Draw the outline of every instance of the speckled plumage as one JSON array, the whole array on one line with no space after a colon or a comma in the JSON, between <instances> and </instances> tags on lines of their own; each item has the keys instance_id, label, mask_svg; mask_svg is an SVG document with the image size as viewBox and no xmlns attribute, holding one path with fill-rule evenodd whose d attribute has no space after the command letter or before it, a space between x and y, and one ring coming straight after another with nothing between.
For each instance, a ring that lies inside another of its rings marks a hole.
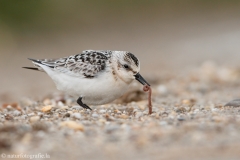
<instances>
[{"instance_id":1,"label":"speckled plumage","mask_svg":"<svg viewBox=\"0 0 240 160\"><path fill-rule=\"evenodd\" d=\"M56 85L58 89L67 93L75 97L79 97L78 103L85 108L82 103L98 105L108 103L114 100L122 95L127 89L129 84L136 78L140 83L144 84L144 83L148 84L141 76L139 73L140 69L140 64L137 58L131 53L127 51L104 51L86 50L79 54L57 59L44 59L40 60L30 59L34 64L38 68L33 68L25 67L25 68L43 71L47 73L52 79Z\"/></svg>"},{"instance_id":2,"label":"speckled plumage","mask_svg":"<svg viewBox=\"0 0 240 160\"><path fill-rule=\"evenodd\" d=\"M38 60L38 61L47 66L53 68L53 70L65 73L70 75L77 76L82 76L86 78L93 78L99 72L103 71L108 64L109 62L108 61L112 54L112 51L102 51L86 50L79 54L78 54L67 57L56 59L48 59ZM38 64L35 63L35 66L41 69Z\"/></svg>"}]
</instances>

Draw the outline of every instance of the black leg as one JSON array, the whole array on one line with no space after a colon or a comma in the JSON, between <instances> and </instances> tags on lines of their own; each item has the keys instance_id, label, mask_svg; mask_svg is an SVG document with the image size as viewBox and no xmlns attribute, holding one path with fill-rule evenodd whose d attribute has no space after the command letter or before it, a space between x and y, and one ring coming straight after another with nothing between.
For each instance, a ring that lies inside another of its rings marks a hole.
<instances>
[{"instance_id":1,"label":"black leg","mask_svg":"<svg viewBox=\"0 0 240 160\"><path fill-rule=\"evenodd\" d=\"M84 104L83 105L82 98L83 97L79 97L77 101L78 104L82 107L86 109L88 109L92 110L88 105Z\"/></svg>"}]
</instances>

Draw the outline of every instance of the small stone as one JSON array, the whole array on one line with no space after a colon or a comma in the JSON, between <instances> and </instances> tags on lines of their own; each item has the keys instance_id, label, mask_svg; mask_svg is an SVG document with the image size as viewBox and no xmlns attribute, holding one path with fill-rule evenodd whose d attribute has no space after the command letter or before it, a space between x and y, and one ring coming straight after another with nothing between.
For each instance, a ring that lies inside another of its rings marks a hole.
<instances>
[{"instance_id":1,"label":"small stone","mask_svg":"<svg viewBox=\"0 0 240 160\"><path fill-rule=\"evenodd\" d=\"M66 113L73 114L73 112L71 111L69 111Z\"/></svg>"},{"instance_id":2,"label":"small stone","mask_svg":"<svg viewBox=\"0 0 240 160\"><path fill-rule=\"evenodd\" d=\"M5 114L5 119L8 120L13 120L13 117L11 115L7 114L6 116Z\"/></svg>"},{"instance_id":3,"label":"small stone","mask_svg":"<svg viewBox=\"0 0 240 160\"><path fill-rule=\"evenodd\" d=\"M61 122L60 125L61 127L65 127L76 130L83 131L84 131L84 126L81 124L74 121L63 121L65 122Z\"/></svg>"},{"instance_id":4,"label":"small stone","mask_svg":"<svg viewBox=\"0 0 240 160\"><path fill-rule=\"evenodd\" d=\"M106 110L102 109L98 111L100 112L98 113L103 113L101 114L106 113Z\"/></svg>"},{"instance_id":5,"label":"small stone","mask_svg":"<svg viewBox=\"0 0 240 160\"><path fill-rule=\"evenodd\" d=\"M33 112L26 115L30 117L35 115Z\"/></svg>"},{"instance_id":6,"label":"small stone","mask_svg":"<svg viewBox=\"0 0 240 160\"><path fill-rule=\"evenodd\" d=\"M128 115L124 114L118 116L120 117L118 118L127 119L130 117Z\"/></svg>"},{"instance_id":7,"label":"small stone","mask_svg":"<svg viewBox=\"0 0 240 160\"><path fill-rule=\"evenodd\" d=\"M4 103L2 106L2 108L7 108L9 105L10 104Z\"/></svg>"},{"instance_id":8,"label":"small stone","mask_svg":"<svg viewBox=\"0 0 240 160\"><path fill-rule=\"evenodd\" d=\"M20 118L20 119L25 120L27 117L27 115L22 115Z\"/></svg>"},{"instance_id":9,"label":"small stone","mask_svg":"<svg viewBox=\"0 0 240 160\"><path fill-rule=\"evenodd\" d=\"M200 112L200 110L198 109L194 109L193 113L196 114Z\"/></svg>"},{"instance_id":10,"label":"small stone","mask_svg":"<svg viewBox=\"0 0 240 160\"><path fill-rule=\"evenodd\" d=\"M37 115L41 117L43 116L43 113L39 112L37 112Z\"/></svg>"},{"instance_id":11,"label":"small stone","mask_svg":"<svg viewBox=\"0 0 240 160\"><path fill-rule=\"evenodd\" d=\"M95 113L94 114L93 112L92 117L97 118L99 117L99 115Z\"/></svg>"},{"instance_id":12,"label":"small stone","mask_svg":"<svg viewBox=\"0 0 240 160\"><path fill-rule=\"evenodd\" d=\"M3 104L2 107L4 108L13 109L11 108L19 110L20 112L21 108L17 103L13 103L11 104Z\"/></svg>"},{"instance_id":13,"label":"small stone","mask_svg":"<svg viewBox=\"0 0 240 160\"><path fill-rule=\"evenodd\" d=\"M143 114L142 112L136 112L135 114L135 118L138 118L144 115Z\"/></svg>"},{"instance_id":14,"label":"small stone","mask_svg":"<svg viewBox=\"0 0 240 160\"><path fill-rule=\"evenodd\" d=\"M168 117L168 113L166 112L161 112L163 113L159 113L159 116L165 118L163 117Z\"/></svg>"},{"instance_id":15,"label":"small stone","mask_svg":"<svg viewBox=\"0 0 240 160\"><path fill-rule=\"evenodd\" d=\"M180 115L176 118L180 121L185 121L185 117L184 117Z\"/></svg>"},{"instance_id":16,"label":"small stone","mask_svg":"<svg viewBox=\"0 0 240 160\"><path fill-rule=\"evenodd\" d=\"M79 106L75 105L77 106L73 106L72 109L79 110L83 107Z\"/></svg>"},{"instance_id":17,"label":"small stone","mask_svg":"<svg viewBox=\"0 0 240 160\"><path fill-rule=\"evenodd\" d=\"M220 110L217 108L212 108L211 111L214 112L218 112Z\"/></svg>"},{"instance_id":18,"label":"small stone","mask_svg":"<svg viewBox=\"0 0 240 160\"><path fill-rule=\"evenodd\" d=\"M11 104L13 108L14 108L20 111L23 109L16 103L13 103L13 104ZM16 105L12 105L14 104L15 104Z\"/></svg>"},{"instance_id":19,"label":"small stone","mask_svg":"<svg viewBox=\"0 0 240 160\"><path fill-rule=\"evenodd\" d=\"M239 107L240 107L240 99L236 99L234 100L233 100L224 105L225 106Z\"/></svg>"},{"instance_id":20,"label":"small stone","mask_svg":"<svg viewBox=\"0 0 240 160\"><path fill-rule=\"evenodd\" d=\"M147 101L141 101L137 103L137 105L141 110L145 110L145 109L147 106Z\"/></svg>"},{"instance_id":21,"label":"small stone","mask_svg":"<svg viewBox=\"0 0 240 160\"><path fill-rule=\"evenodd\" d=\"M60 109L62 110L66 110L70 108L67 106L61 106Z\"/></svg>"},{"instance_id":22,"label":"small stone","mask_svg":"<svg viewBox=\"0 0 240 160\"><path fill-rule=\"evenodd\" d=\"M104 119L99 119L99 122L104 123L107 121Z\"/></svg>"},{"instance_id":23,"label":"small stone","mask_svg":"<svg viewBox=\"0 0 240 160\"><path fill-rule=\"evenodd\" d=\"M48 105L49 106L45 106L41 109L42 111L43 112L50 112L52 108L52 106Z\"/></svg>"},{"instance_id":24,"label":"small stone","mask_svg":"<svg viewBox=\"0 0 240 160\"><path fill-rule=\"evenodd\" d=\"M14 116L18 116L22 114L21 113L19 110L14 110L13 113Z\"/></svg>"},{"instance_id":25,"label":"small stone","mask_svg":"<svg viewBox=\"0 0 240 160\"><path fill-rule=\"evenodd\" d=\"M70 113L66 113L63 117L65 118L66 117L70 117L71 116Z\"/></svg>"},{"instance_id":26,"label":"small stone","mask_svg":"<svg viewBox=\"0 0 240 160\"><path fill-rule=\"evenodd\" d=\"M185 99L181 102L184 104L188 105L192 105L196 103L196 100L194 99Z\"/></svg>"},{"instance_id":27,"label":"small stone","mask_svg":"<svg viewBox=\"0 0 240 160\"><path fill-rule=\"evenodd\" d=\"M17 108L18 106L18 104L17 103L13 103L10 105L14 108Z\"/></svg>"},{"instance_id":28,"label":"small stone","mask_svg":"<svg viewBox=\"0 0 240 160\"><path fill-rule=\"evenodd\" d=\"M31 121L33 123L39 121L40 119L40 117L38 116L32 116L34 117L30 117L29 121L30 119L30 123Z\"/></svg>"},{"instance_id":29,"label":"small stone","mask_svg":"<svg viewBox=\"0 0 240 160\"><path fill-rule=\"evenodd\" d=\"M177 115L178 114L174 111L173 110L170 114L169 112L169 118L174 119Z\"/></svg>"},{"instance_id":30,"label":"small stone","mask_svg":"<svg viewBox=\"0 0 240 160\"><path fill-rule=\"evenodd\" d=\"M79 113L74 113L73 112L72 117L77 119L81 119L81 114Z\"/></svg>"},{"instance_id":31,"label":"small stone","mask_svg":"<svg viewBox=\"0 0 240 160\"><path fill-rule=\"evenodd\" d=\"M181 113L183 113L187 111L184 107L178 107L176 110L176 112Z\"/></svg>"},{"instance_id":32,"label":"small stone","mask_svg":"<svg viewBox=\"0 0 240 160\"><path fill-rule=\"evenodd\" d=\"M63 107L64 105L62 101L58 101L57 104L59 107Z\"/></svg>"}]
</instances>

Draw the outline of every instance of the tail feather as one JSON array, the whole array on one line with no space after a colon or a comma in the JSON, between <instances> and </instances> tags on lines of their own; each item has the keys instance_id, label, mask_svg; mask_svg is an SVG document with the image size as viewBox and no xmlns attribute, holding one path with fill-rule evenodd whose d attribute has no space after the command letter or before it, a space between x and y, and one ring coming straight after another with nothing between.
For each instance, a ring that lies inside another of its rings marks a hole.
<instances>
[{"instance_id":1,"label":"tail feather","mask_svg":"<svg viewBox=\"0 0 240 160\"><path fill-rule=\"evenodd\" d=\"M36 63L38 63L42 64L40 60L33 59L31 58L27 58L30 60Z\"/></svg>"},{"instance_id":2,"label":"tail feather","mask_svg":"<svg viewBox=\"0 0 240 160\"><path fill-rule=\"evenodd\" d=\"M35 70L39 71L39 69L34 67L21 67L27 69Z\"/></svg>"},{"instance_id":3,"label":"tail feather","mask_svg":"<svg viewBox=\"0 0 240 160\"><path fill-rule=\"evenodd\" d=\"M50 68L54 68L54 63L50 63L46 61L48 60L38 60L30 58L27 59L31 60L34 65L34 67L24 67L22 68L29 69L39 71L44 71L42 72L46 71L41 67L42 65L46 66Z\"/></svg>"},{"instance_id":4,"label":"tail feather","mask_svg":"<svg viewBox=\"0 0 240 160\"><path fill-rule=\"evenodd\" d=\"M35 67L23 67L21 68L29 69L37 71L43 71L42 68L37 64L41 64L43 63L39 60L34 59L30 58L27 58L32 61Z\"/></svg>"},{"instance_id":5,"label":"tail feather","mask_svg":"<svg viewBox=\"0 0 240 160\"><path fill-rule=\"evenodd\" d=\"M35 66L35 67L40 68L42 68L37 64L41 64L49 67L51 68L55 68L54 67L55 62L50 62L52 61L48 62L50 61L46 59L44 60L38 60L30 58L27 58L32 61Z\"/></svg>"},{"instance_id":6,"label":"tail feather","mask_svg":"<svg viewBox=\"0 0 240 160\"><path fill-rule=\"evenodd\" d=\"M44 70L40 68L30 67L23 67L21 68L33 70L37 71L44 72Z\"/></svg>"}]
</instances>

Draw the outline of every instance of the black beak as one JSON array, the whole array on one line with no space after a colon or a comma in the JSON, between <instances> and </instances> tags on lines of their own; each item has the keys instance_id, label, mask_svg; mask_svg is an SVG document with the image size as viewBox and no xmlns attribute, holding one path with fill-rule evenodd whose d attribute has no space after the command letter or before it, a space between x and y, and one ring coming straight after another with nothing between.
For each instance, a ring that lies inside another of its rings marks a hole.
<instances>
[{"instance_id":1,"label":"black beak","mask_svg":"<svg viewBox=\"0 0 240 160\"><path fill-rule=\"evenodd\" d=\"M149 87L150 85L138 72L135 76L135 79L141 83L143 85L147 84Z\"/></svg>"}]
</instances>

